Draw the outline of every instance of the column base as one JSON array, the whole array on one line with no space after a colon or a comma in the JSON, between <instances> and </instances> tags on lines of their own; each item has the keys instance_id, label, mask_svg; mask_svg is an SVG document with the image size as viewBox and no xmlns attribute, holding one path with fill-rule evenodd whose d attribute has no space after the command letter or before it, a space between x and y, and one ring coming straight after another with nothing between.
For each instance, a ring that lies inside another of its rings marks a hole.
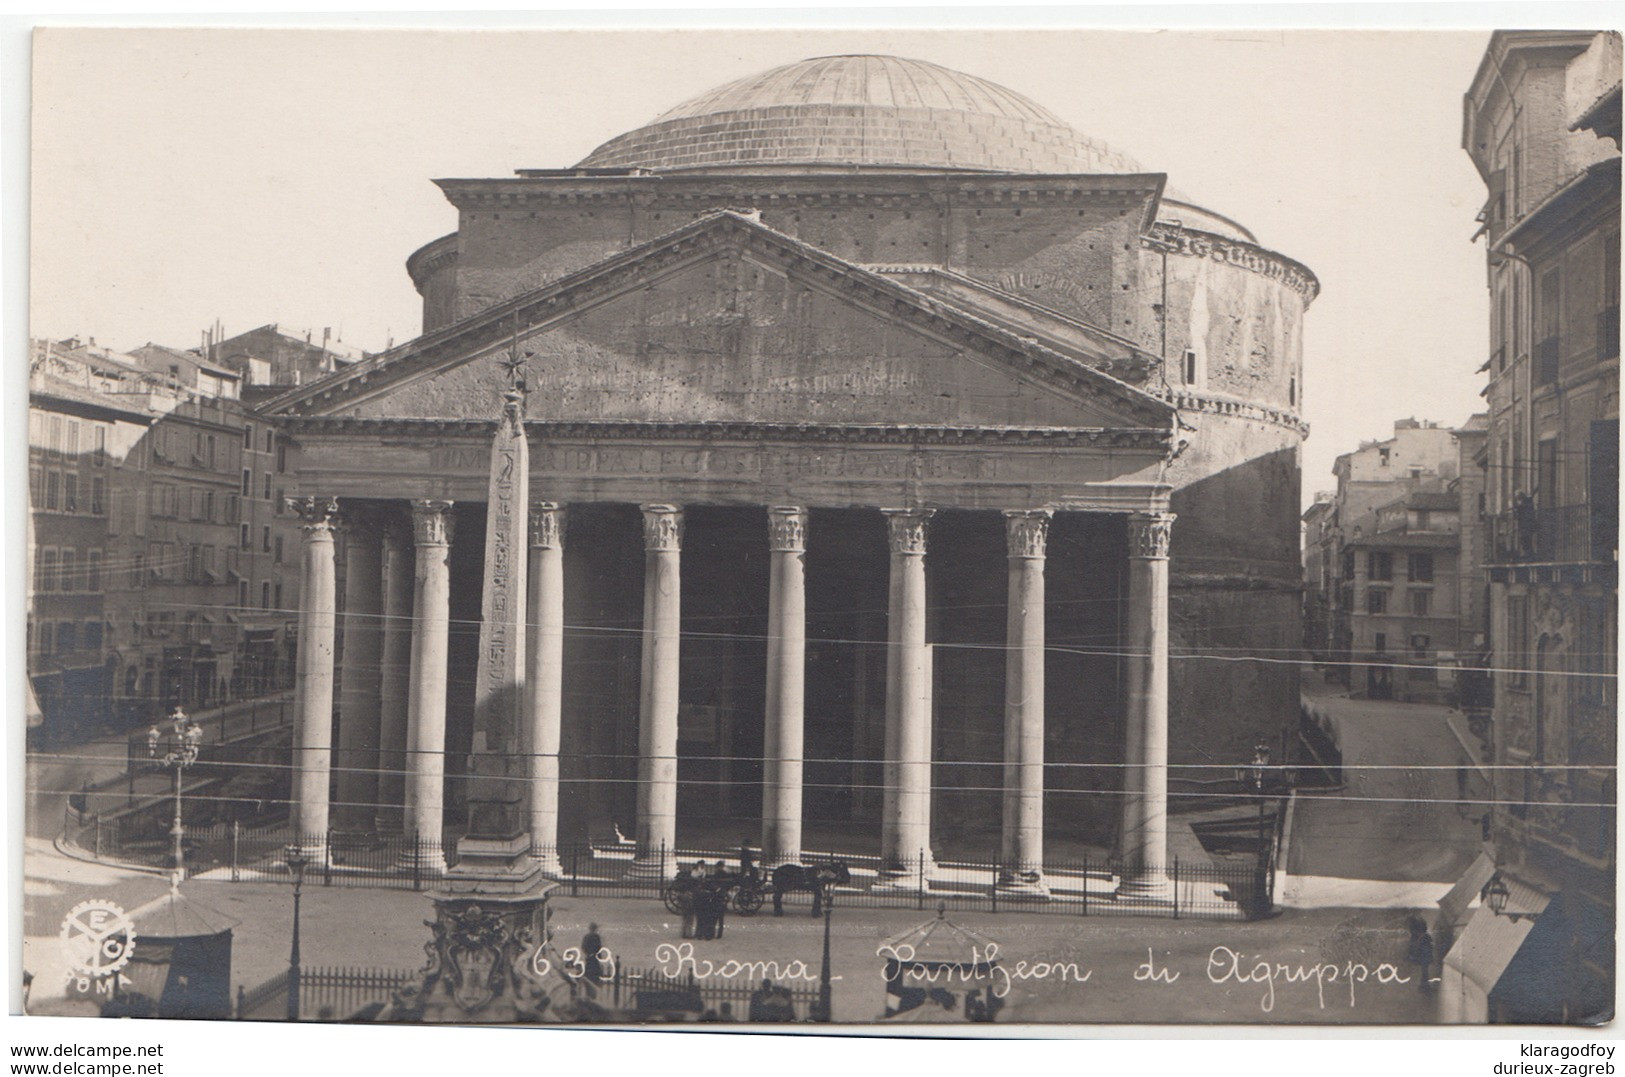
<instances>
[{"instance_id":1,"label":"column base","mask_svg":"<svg viewBox=\"0 0 1625 1077\"><path fill-rule=\"evenodd\" d=\"M447 871L447 865L443 853L438 846L432 847L414 848L409 845L402 853L397 862L397 870L407 873L418 873L425 877L442 877Z\"/></svg>"},{"instance_id":2,"label":"column base","mask_svg":"<svg viewBox=\"0 0 1625 1077\"><path fill-rule=\"evenodd\" d=\"M905 866L900 865L882 868L871 889L878 892L918 892L922 887L928 891L937 868L934 858L928 850L924 850L923 866L918 854Z\"/></svg>"},{"instance_id":3,"label":"column base","mask_svg":"<svg viewBox=\"0 0 1625 1077\"><path fill-rule=\"evenodd\" d=\"M1022 899L1049 900L1050 892L1040 870L1001 873L995 888L1000 896L1013 899Z\"/></svg>"},{"instance_id":4,"label":"column base","mask_svg":"<svg viewBox=\"0 0 1625 1077\"><path fill-rule=\"evenodd\" d=\"M1161 869L1151 869L1145 872L1121 878L1114 899L1120 904L1161 905L1173 905L1174 893L1172 882Z\"/></svg>"},{"instance_id":5,"label":"column base","mask_svg":"<svg viewBox=\"0 0 1625 1077\"><path fill-rule=\"evenodd\" d=\"M542 874L551 879L558 880L564 878L564 872L556 848L539 846L532 849L530 855Z\"/></svg>"},{"instance_id":6,"label":"column base","mask_svg":"<svg viewBox=\"0 0 1625 1077\"><path fill-rule=\"evenodd\" d=\"M655 880L664 881L674 876L677 862L675 853L668 851L657 851L648 853L639 853L623 875L624 880Z\"/></svg>"}]
</instances>

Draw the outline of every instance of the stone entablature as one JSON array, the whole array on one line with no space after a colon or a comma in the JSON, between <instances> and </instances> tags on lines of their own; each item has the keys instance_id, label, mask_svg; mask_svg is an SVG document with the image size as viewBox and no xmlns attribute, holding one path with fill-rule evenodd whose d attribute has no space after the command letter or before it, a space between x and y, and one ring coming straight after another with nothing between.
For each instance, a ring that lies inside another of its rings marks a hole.
<instances>
[{"instance_id":1,"label":"stone entablature","mask_svg":"<svg viewBox=\"0 0 1625 1077\"><path fill-rule=\"evenodd\" d=\"M1295 412L1250 403L1232 398L1187 390L1172 389L1162 392L1150 388L1149 391L1172 404L1182 412L1199 412L1268 423L1288 429L1304 437L1308 437L1310 426Z\"/></svg>"},{"instance_id":2,"label":"stone entablature","mask_svg":"<svg viewBox=\"0 0 1625 1077\"><path fill-rule=\"evenodd\" d=\"M530 422L532 483L560 503L585 500L631 503L665 499L684 504L795 504L813 507L871 507L902 502L951 508L1020 508L1123 513L1166 506L1169 490L1161 475L1168 448L1167 432L1136 430L1042 430L849 427L810 428L760 425L542 423ZM480 501L485 494L492 423L327 418L294 420L289 432L302 445L301 481L349 497L411 497Z\"/></svg>"},{"instance_id":3,"label":"stone entablature","mask_svg":"<svg viewBox=\"0 0 1625 1077\"><path fill-rule=\"evenodd\" d=\"M1319 295L1319 281L1307 267L1296 261L1262 247L1211 233L1185 228L1167 226L1160 223L1152 226L1148 234L1141 239L1144 249L1156 251L1166 250L1173 255L1208 259L1247 270L1274 281L1279 281L1303 297L1306 305Z\"/></svg>"},{"instance_id":4,"label":"stone entablature","mask_svg":"<svg viewBox=\"0 0 1625 1077\"><path fill-rule=\"evenodd\" d=\"M435 274L457 262L459 233L454 232L427 243L409 256L406 264L407 272L420 293Z\"/></svg>"}]
</instances>

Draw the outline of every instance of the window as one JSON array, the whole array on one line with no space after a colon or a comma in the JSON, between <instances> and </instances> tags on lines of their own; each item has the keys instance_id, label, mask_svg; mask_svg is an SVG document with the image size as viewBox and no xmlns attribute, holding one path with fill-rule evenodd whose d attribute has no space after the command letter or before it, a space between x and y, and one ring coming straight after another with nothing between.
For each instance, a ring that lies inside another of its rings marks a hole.
<instances>
[{"instance_id":1,"label":"window","mask_svg":"<svg viewBox=\"0 0 1625 1077\"><path fill-rule=\"evenodd\" d=\"M1369 551L1368 556L1368 575L1371 580L1378 581L1388 581L1392 579L1392 553L1385 551Z\"/></svg>"},{"instance_id":2,"label":"window","mask_svg":"<svg viewBox=\"0 0 1625 1077\"><path fill-rule=\"evenodd\" d=\"M1195 349L1186 349L1183 358L1183 380L1186 385L1196 385L1198 370L1198 356Z\"/></svg>"},{"instance_id":3,"label":"window","mask_svg":"<svg viewBox=\"0 0 1625 1077\"><path fill-rule=\"evenodd\" d=\"M262 527L262 552L271 552L271 531L269 525Z\"/></svg>"},{"instance_id":4,"label":"window","mask_svg":"<svg viewBox=\"0 0 1625 1077\"><path fill-rule=\"evenodd\" d=\"M1387 592L1383 590L1367 590L1367 614L1379 615L1387 612Z\"/></svg>"},{"instance_id":5,"label":"window","mask_svg":"<svg viewBox=\"0 0 1625 1077\"><path fill-rule=\"evenodd\" d=\"M1408 556L1408 577L1411 582L1431 582L1434 578L1434 559L1432 554L1426 553L1413 553Z\"/></svg>"},{"instance_id":6,"label":"window","mask_svg":"<svg viewBox=\"0 0 1625 1077\"><path fill-rule=\"evenodd\" d=\"M80 424L74 420L67 420L65 454L70 458L77 457L79 450L79 444Z\"/></svg>"},{"instance_id":7,"label":"window","mask_svg":"<svg viewBox=\"0 0 1625 1077\"><path fill-rule=\"evenodd\" d=\"M268 582L263 582L261 586L261 608L267 610L271 608L271 584Z\"/></svg>"},{"instance_id":8,"label":"window","mask_svg":"<svg viewBox=\"0 0 1625 1077\"><path fill-rule=\"evenodd\" d=\"M284 511L286 499L285 494L285 488L279 487L276 492L276 496L274 500L274 507L276 515L282 515Z\"/></svg>"},{"instance_id":9,"label":"window","mask_svg":"<svg viewBox=\"0 0 1625 1077\"><path fill-rule=\"evenodd\" d=\"M1425 617L1430 614L1431 592L1424 590L1411 590L1409 594L1410 613L1414 616Z\"/></svg>"},{"instance_id":10,"label":"window","mask_svg":"<svg viewBox=\"0 0 1625 1077\"><path fill-rule=\"evenodd\" d=\"M240 495L233 494L227 496L226 509L227 514L226 523L236 524L240 521L241 511L241 504Z\"/></svg>"},{"instance_id":11,"label":"window","mask_svg":"<svg viewBox=\"0 0 1625 1077\"><path fill-rule=\"evenodd\" d=\"M1413 633L1410 637L1410 646L1414 657L1421 658L1426 657L1431 641L1429 635L1421 633Z\"/></svg>"},{"instance_id":12,"label":"window","mask_svg":"<svg viewBox=\"0 0 1625 1077\"><path fill-rule=\"evenodd\" d=\"M1380 447L1378 451L1379 455L1379 466L1384 467L1389 466L1390 456L1390 449L1387 447Z\"/></svg>"},{"instance_id":13,"label":"window","mask_svg":"<svg viewBox=\"0 0 1625 1077\"><path fill-rule=\"evenodd\" d=\"M130 585L134 588L141 588L145 581L146 558L144 554L138 552L132 555L130 570Z\"/></svg>"},{"instance_id":14,"label":"window","mask_svg":"<svg viewBox=\"0 0 1625 1077\"><path fill-rule=\"evenodd\" d=\"M1544 439L1537 444L1537 465L1535 499L1538 510L1542 513L1552 513L1559 507L1558 488L1558 448L1556 439Z\"/></svg>"},{"instance_id":15,"label":"window","mask_svg":"<svg viewBox=\"0 0 1625 1077\"><path fill-rule=\"evenodd\" d=\"M240 526L240 540L239 544L242 549L246 550L251 548L251 532L250 525L245 523Z\"/></svg>"},{"instance_id":16,"label":"window","mask_svg":"<svg viewBox=\"0 0 1625 1077\"><path fill-rule=\"evenodd\" d=\"M195 545L188 546L186 578L187 582L200 582L202 574L202 547Z\"/></svg>"},{"instance_id":17,"label":"window","mask_svg":"<svg viewBox=\"0 0 1625 1077\"><path fill-rule=\"evenodd\" d=\"M71 472L64 475L63 510L67 512L78 512L78 476Z\"/></svg>"},{"instance_id":18,"label":"window","mask_svg":"<svg viewBox=\"0 0 1625 1077\"><path fill-rule=\"evenodd\" d=\"M91 480L91 491L90 512L94 515L103 515L105 511L105 479L101 476L93 476Z\"/></svg>"},{"instance_id":19,"label":"window","mask_svg":"<svg viewBox=\"0 0 1625 1077\"><path fill-rule=\"evenodd\" d=\"M53 653L53 625L48 622L41 622L38 626L38 636L37 640L38 652L42 655L48 655Z\"/></svg>"},{"instance_id":20,"label":"window","mask_svg":"<svg viewBox=\"0 0 1625 1077\"><path fill-rule=\"evenodd\" d=\"M207 435L205 461L208 468L213 469L215 462L216 438L214 434Z\"/></svg>"},{"instance_id":21,"label":"window","mask_svg":"<svg viewBox=\"0 0 1625 1077\"><path fill-rule=\"evenodd\" d=\"M86 553L85 572L86 576L85 589L91 592L99 592L101 588L101 570L103 555L101 550L91 550Z\"/></svg>"},{"instance_id":22,"label":"window","mask_svg":"<svg viewBox=\"0 0 1625 1077\"><path fill-rule=\"evenodd\" d=\"M59 472L51 471L46 474L45 507L48 511L59 511L61 503L61 476Z\"/></svg>"},{"instance_id":23,"label":"window","mask_svg":"<svg viewBox=\"0 0 1625 1077\"><path fill-rule=\"evenodd\" d=\"M86 622L83 629L82 644L85 650L98 652L102 649L103 627L102 622Z\"/></svg>"},{"instance_id":24,"label":"window","mask_svg":"<svg viewBox=\"0 0 1625 1077\"><path fill-rule=\"evenodd\" d=\"M237 606L241 609L247 609L249 601L249 582L246 580L238 580Z\"/></svg>"},{"instance_id":25,"label":"window","mask_svg":"<svg viewBox=\"0 0 1625 1077\"><path fill-rule=\"evenodd\" d=\"M1373 648L1375 652L1382 653L1386 651L1386 632L1375 632L1373 638Z\"/></svg>"},{"instance_id":26,"label":"window","mask_svg":"<svg viewBox=\"0 0 1625 1077\"><path fill-rule=\"evenodd\" d=\"M263 494L264 499L269 500L272 495L272 476L268 473L264 477Z\"/></svg>"},{"instance_id":27,"label":"window","mask_svg":"<svg viewBox=\"0 0 1625 1077\"><path fill-rule=\"evenodd\" d=\"M107 431L106 427L98 425L93 430L93 447L92 462L94 467L101 467L105 466L107 454L106 445L106 437Z\"/></svg>"},{"instance_id":28,"label":"window","mask_svg":"<svg viewBox=\"0 0 1625 1077\"><path fill-rule=\"evenodd\" d=\"M71 548L63 548L59 554L59 582L56 589L65 592L71 592L78 589L78 582L76 576L76 551Z\"/></svg>"},{"instance_id":29,"label":"window","mask_svg":"<svg viewBox=\"0 0 1625 1077\"><path fill-rule=\"evenodd\" d=\"M36 466L30 466L30 497L31 505L37 507L43 507L45 478L43 468Z\"/></svg>"},{"instance_id":30,"label":"window","mask_svg":"<svg viewBox=\"0 0 1625 1077\"><path fill-rule=\"evenodd\" d=\"M216 579L216 552L214 546L210 545L202 547L202 569L203 575L210 583Z\"/></svg>"},{"instance_id":31,"label":"window","mask_svg":"<svg viewBox=\"0 0 1625 1077\"><path fill-rule=\"evenodd\" d=\"M70 622L63 622L57 626L57 650L63 654L78 650L78 634L77 625Z\"/></svg>"},{"instance_id":32,"label":"window","mask_svg":"<svg viewBox=\"0 0 1625 1077\"><path fill-rule=\"evenodd\" d=\"M281 583L276 583L274 593L275 608L279 610L283 609L282 602L283 596Z\"/></svg>"},{"instance_id":33,"label":"window","mask_svg":"<svg viewBox=\"0 0 1625 1077\"><path fill-rule=\"evenodd\" d=\"M245 424L243 432L243 448L246 450L252 450L254 445L254 427L250 424Z\"/></svg>"},{"instance_id":34,"label":"window","mask_svg":"<svg viewBox=\"0 0 1625 1077\"><path fill-rule=\"evenodd\" d=\"M274 562L278 564L282 563L283 559L283 536L277 535L274 541Z\"/></svg>"},{"instance_id":35,"label":"window","mask_svg":"<svg viewBox=\"0 0 1625 1077\"><path fill-rule=\"evenodd\" d=\"M1618 471L1619 419L1596 420L1590 423L1587 479L1590 526L1591 560L1605 562L1613 561L1617 548L1619 477Z\"/></svg>"},{"instance_id":36,"label":"window","mask_svg":"<svg viewBox=\"0 0 1625 1077\"><path fill-rule=\"evenodd\" d=\"M1600 361L1619 357L1620 337L1620 235L1616 233L1604 238L1604 249L1602 307L1597 316L1597 356Z\"/></svg>"},{"instance_id":37,"label":"window","mask_svg":"<svg viewBox=\"0 0 1625 1077\"><path fill-rule=\"evenodd\" d=\"M277 473L285 473L286 469L286 444L279 442L276 447L276 469Z\"/></svg>"},{"instance_id":38,"label":"window","mask_svg":"<svg viewBox=\"0 0 1625 1077\"><path fill-rule=\"evenodd\" d=\"M215 494L213 490L204 491L203 500L203 519L211 523L215 521Z\"/></svg>"},{"instance_id":39,"label":"window","mask_svg":"<svg viewBox=\"0 0 1625 1077\"><path fill-rule=\"evenodd\" d=\"M36 589L42 592L48 592L56 590L57 578L57 551L52 548L43 548L38 551L37 560L37 574Z\"/></svg>"},{"instance_id":40,"label":"window","mask_svg":"<svg viewBox=\"0 0 1625 1077\"><path fill-rule=\"evenodd\" d=\"M252 471L246 468L242 470L241 491L241 495L245 497L251 496L252 490Z\"/></svg>"},{"instance_id":41,"label":"window","mask_svg":"<svg viewBox=\"0 0 1625 1077\"><path fill-rule=\"evenodd\" d=\"M264 452L270 453L274 450L275 434L274 430L268 429L265 432L265 447Z\"/></svg>"}]
</instances>

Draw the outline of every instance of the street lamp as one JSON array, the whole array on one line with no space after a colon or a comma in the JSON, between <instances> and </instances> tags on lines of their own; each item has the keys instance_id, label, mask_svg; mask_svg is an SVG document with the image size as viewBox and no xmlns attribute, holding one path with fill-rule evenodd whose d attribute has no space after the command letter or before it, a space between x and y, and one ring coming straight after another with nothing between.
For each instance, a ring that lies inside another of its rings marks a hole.
<instances>
[{"instance_id":1,"label":"street lamp","mask_svg":"<svg viewBox=\"0 0 1625 1077\"><path fill-rule=\"evenodd\" d=\"M832 1021L831 952L831 918L833 903L833 886L826 886L824 896L824 921L823 944L819 996L814 1021L826 1023Z\"/></svg>"},{"instance_id":2,"label":"street lamp","mask_svg":"<svg viewBox=\"0 0 1625 1077\"><path fill-rule=\"evenodd\" d=\"M173 839L172 868L179 873L184 873L184 831L182 819L183 775L185 769L196 762L203 734L201 727L190 719L178 704L168 717L168 732L161 731L156 723L147 734L149 758L159 761L173 772L173 788L174 812L171 833Z\"/></svg>"},{"instance_id":3,"label":"street lamp","mask_svg":"<svg viewBox=\"0 0 1625 1077\"><path fill-rule=\"evenodd\" d=\"M293 875L294 883L293 896L294 900L287 997L287 1020L296 1022L300 1020L301 961L300 950L300 903L304 874L310 860L301 848L294 846L288 849L285 855L285 862Z\"/></svg>"},{"instance_id":4,"label":"street lamp","mask_svg":"<svg viewBox=\"0 0 1625 1077\"><path fill-rule=\"evenodd\" d=\"M1266 830L1265 798L1264 793L1271 757L1271 747L1267 744L1259 743L1255 745L1252 765L1236 768L1236 780L1244 786L1251 784L1255 791L1258 807L1258 848L1252 899L1252 916L1257 919L1267 915L1272 905L1272 895L1268 894L1267 863L1271 842Z\"/></svg>"}]
</instances>

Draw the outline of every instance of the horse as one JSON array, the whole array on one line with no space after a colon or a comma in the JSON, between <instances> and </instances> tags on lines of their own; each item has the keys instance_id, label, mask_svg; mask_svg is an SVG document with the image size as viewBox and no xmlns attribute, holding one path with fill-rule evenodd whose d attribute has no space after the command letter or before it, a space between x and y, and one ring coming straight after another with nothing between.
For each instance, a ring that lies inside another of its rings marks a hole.
<instances>
[{"instance_id":1,"label":"horse","mask_svg":"<svg viewBox=\"0 0 1625 1077\"><path fill-rule=\"evenodd\" d=\"M847 866L843 861L833 861L814 865L786 864L774 869L771 878L775 916L783 916L782 899L784 894L797 891L810 891L813 895L811 915L815 917L821 915L827 886L849 884L851 876Z\"/></svg>"}]
</instances>

